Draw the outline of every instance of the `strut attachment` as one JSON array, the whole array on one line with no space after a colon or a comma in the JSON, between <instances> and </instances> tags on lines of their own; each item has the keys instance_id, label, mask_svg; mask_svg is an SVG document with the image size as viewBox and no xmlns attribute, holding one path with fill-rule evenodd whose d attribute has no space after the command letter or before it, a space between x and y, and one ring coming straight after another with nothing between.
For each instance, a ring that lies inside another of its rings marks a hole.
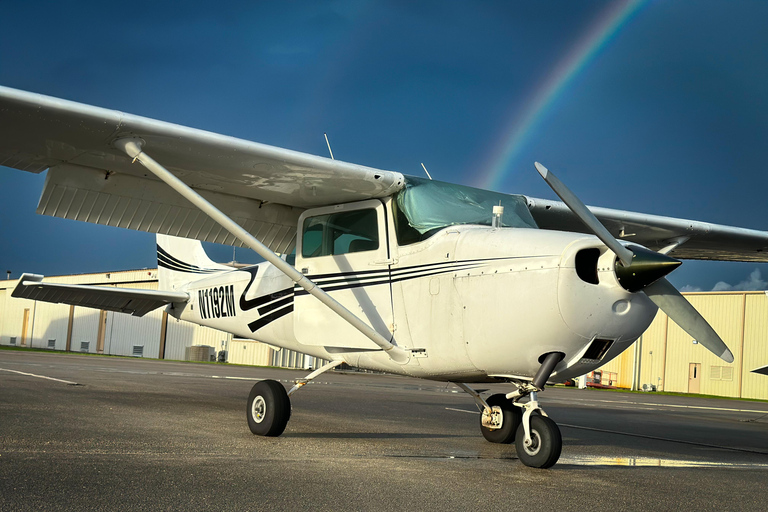
<instances>
[{"instance_id":1,"label":"strut attachment","mask_svg":"<svg viewBox=\"0 0 768 512\"><path fill-rule=\"evenodd\" d=\"M476 403L481 410L481 425L487 428L494 429L500 429L503 425L503 410L498 406L490 406L485 399L481 396L479 392L473 389L466 384L458 382L453 383L473 397Z\"/></svg>"},{"instance_id":2,"label":"strut attachment","mask_svg":"<svg viewBox=\"0 0 768 512\"><path fill-rule=\"evenodd\" d=\"M556 365L564 358L564 354L557 352L553 352L545 355L539 369L530 383L524 383L520 384L517 390L506 395L507 398L514 401L514 405L523 409L522 425L524 429L524 445L529 448L532 444L530 420L531 416L534 412L538 412L542 416L547 417L547 414L540 407L537 397L538 392L543 390L547 381L553 372ZM518 401L525 396L530 397L527 402L521 403Z\"/></svg>"},{"instance_id":3,"label":"strut attachment","mask_svg":"<svg viewBox=\"0 0 768 512\"><path fill-rule=\"evenodd\" d=\"M409 357L407 352L393 344L374 329L351 312L291 265L281 258L243 228L201 196L185 183L153 159L142 150L143 141L135 138L126 138L115 140L114 145L128 155L134 162L138 162L196 206L213 220L219 224L309 293L315 297L377 345L394 361L401 364L407 363Z\"/></svg>"},{"instance_id":4,"label":"strut attachment","mask_svg":"<svg viewBox=\"0 0 768 512\"><path fill-rule=\"evenodd\" d=\"M287 392L288 397L289 396L305 385L312 380L321 374L341 364L343 361L339 360L337 361L332 361L314 371L305 377L301 379L297 379L294 386Z\"/></svg>"}]
</instances>

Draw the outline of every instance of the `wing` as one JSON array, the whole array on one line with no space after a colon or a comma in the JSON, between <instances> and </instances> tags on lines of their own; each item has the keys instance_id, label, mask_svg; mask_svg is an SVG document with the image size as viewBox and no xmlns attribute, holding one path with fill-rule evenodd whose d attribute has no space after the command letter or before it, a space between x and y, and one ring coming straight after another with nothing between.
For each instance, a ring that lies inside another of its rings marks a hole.
<instances>
[{"instance_id":1,"label":"wing","mask_svg":"<svg viewBox=\"0 0 768 512\"><path fill-rule=\"evenodd\" d=\"M41 214L213 242L240 245L236 239L153 176L112 145L115 140L128 136L144 139L146 152L277 253L286 252L293 246L298 217L305 208L387 196L405 186L401 173L370 168L265 145L101 108L8 88L0 87L0 165L36 173L50 169L37 211Z\"/></svg>"},{"instance_id":2,"label":"wing","mask_svg":"<svg viewBox=\"0 0 768 512\"><path fill-rule=\"evenodd\" d=\"M61 303L131 314L140 317L159 307L172 303L186 303L189 299L189 294L182 292L174 292L82 285L77 285L53 283L42 283L43 276L24 273L10 296L14 297L54 303Z\"/></svg>"},{"instance_id":3,"label":"wing","mask_svg":"<svg viewBox=\"0 0 768 512\"><path fill-rule=\"evenodd\" d=\"M590 206L589 209L616 238L638 243L656 251L678 244L669 254L680 259L768 262L768 232L733 227L675 218ZM563 202L527 197L528 205L532 215L539 226L545 229L591 233Z\"/></svg>"}]
</instances>

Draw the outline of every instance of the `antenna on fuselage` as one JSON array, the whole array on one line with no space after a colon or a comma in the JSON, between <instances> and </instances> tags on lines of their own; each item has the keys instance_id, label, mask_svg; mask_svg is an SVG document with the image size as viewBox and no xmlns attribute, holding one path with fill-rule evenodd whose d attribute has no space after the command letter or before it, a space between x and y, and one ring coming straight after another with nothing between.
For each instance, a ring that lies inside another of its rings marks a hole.
<instances>
[{"instance_id":1,"label":"antenna on fuselage","mask_svg":"<svg viewBox=\"0 0 768 512\"><path fill-rule=\"evenodd\" d=\"M424 164L425 163L421 163L421 165L423 168L429 179L432 180L432 178L430 174Z\"/></svg>"},{"instance_id":2,"label":"antenna on fuselage","mask_svg":"<svg viewBox=\"0 0 768 512\"><path fill-rule=\"evenodd\" d=\"M330 156L332 160L335 160L327 135L327 133L324 133L324 136L329 150Z\"/></svg>"}]
</instances>

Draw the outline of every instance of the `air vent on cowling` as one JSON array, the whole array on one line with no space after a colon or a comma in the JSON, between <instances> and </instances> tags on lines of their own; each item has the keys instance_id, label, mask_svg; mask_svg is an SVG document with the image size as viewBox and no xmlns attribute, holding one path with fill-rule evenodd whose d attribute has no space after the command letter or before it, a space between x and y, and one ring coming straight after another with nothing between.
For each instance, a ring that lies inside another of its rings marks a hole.
<instances>
[{"instance_id":1,"label":"air vent on cowling","mask_svg":"<svg viewBox=\"0 0 768 512\"><path fill-rule=\"evenodd\" d=\"M579 250L575 257L575 265L577 274L581 280L587 283L596 285L599 284L598 277L598 262L600 255L600 250L596 248L590 248Z\"/></svg>"}]
</instances>

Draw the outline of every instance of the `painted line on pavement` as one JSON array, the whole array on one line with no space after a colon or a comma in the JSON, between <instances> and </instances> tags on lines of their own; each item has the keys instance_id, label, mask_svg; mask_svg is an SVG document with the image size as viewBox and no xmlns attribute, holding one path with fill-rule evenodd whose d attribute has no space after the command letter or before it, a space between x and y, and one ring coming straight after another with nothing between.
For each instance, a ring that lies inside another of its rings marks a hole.
<instances>
[{"instance_id":1,"label":"painted line on pavement","mask_svg":"<svg viewBox=\"0 0 768 512\"><path fill-rule=\"evenodd\" d=\"M741 409L707 406L682 405L676 404L667 404L647 402L640 402L594 399L587 399L575 398L572 400L576 401L606 403L626 405L662 407L672 408L693 409L718 411L731 412L766 413L768 411L764 410Z\"/></svg>"},{"instance_id":2,"label":"painted line on pavement","mask_svg":"<svg viewBox=\"0 0 768 512\"><path fill-rule=\"evenodd\" d=\"M13 370L10 369L0 368L0 371L5 371L22 375L60 382L70 385L79 385L78 383L61 379L40 375Z\"/></svg>"},{"instance_id":3,"label":"painted line on pavement","mask_svg":"<svg viewBox=\"0 0 768 512\"><path fill-rule=\"evenodd\" d=\"M642 438L661 441L685 444L725 450L751 453L764 455L768 455L768 452L746 448L732 447L703 443L648 435L625 432L562 423L558 423L558 426L562 427L620 435ZM476 411L466 410L446 407L445 409L451 411L475 414L481 414Z\"/></svg>"}]
</instances>

